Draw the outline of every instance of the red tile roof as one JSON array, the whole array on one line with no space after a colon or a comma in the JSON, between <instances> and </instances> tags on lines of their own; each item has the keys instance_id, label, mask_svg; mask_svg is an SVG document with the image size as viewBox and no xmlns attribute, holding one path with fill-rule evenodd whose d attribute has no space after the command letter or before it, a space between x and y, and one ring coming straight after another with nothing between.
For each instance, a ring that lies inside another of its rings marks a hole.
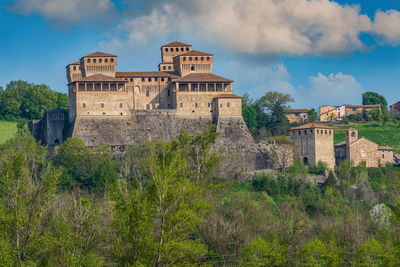
<instances>
[{"instance_id":1,"label":"red tile roof","mask_svg":"<svg viewBox=\"0 0 400 267\"><path fill-rule=\"evenodd\" d=\"M116 78L108 76L101 74L97 74L82 78L73 82L71 82L71 84L77 82L126 82L126 81L119 78Z\"/></svg>"},{"instance_id":2,"label":"red tile roof","mask_svg":"<svg viewBox=\"0 0 400 267\"><path fill-rule=\"evenodd\" d=\"M174 82L229 82L229 83L233 82L232 80L210 73L192 73L178 79L174 80Z\"/></svg>"},{"instance_id":3,"label":"red tile roof","mask_svg":"<svg viewBox=\"0 0 400 267\"><path fill-rule=\"evenodd\" d=\"M182 54L176 56L176 57L183 56L214 56L211 54L195 50L191 50L191 51L186 52Z\"/></svg>"},{"instance_id":4,"label":"red tile roof","mask_svg":"<svg viewBox=\"0 0 400 267\"><path fill-rule=\"evenodd\" d=\"M290 129L290 130L294 130L309 129L317 128L328 129L333 129L333 128L322 124L314 123L310 123L296 127Z\"/></svg>"},{"instance_id":5,"label":"red tile roof","mask_svg":"<svg viewBox=\"0 0 400 267\"><path fill-rule=\"evenodd\" d=\"M102 52L97 51L97 52L92 53L84 56L85 57L118 57L115 55L109 54Z\"/></svg>"},{"instance_id":6,"label":"red tile roof","mask_svg":"<svg viewBox=\"0 0 400 267\"><path fill-rule=\"evenodd\" d=\"M379 109L380 105L381 104L367 105L354 105L348 104L346 105L345 106L345 107L352 108L369 108L378 107Z\"/></svg>"},{"instance_id":7,"label":"red tile roof","mask_svg":"<svg viewBox=\"0 0 400 267\"><path fill-rule=\"evenodd\" d=\"M172 42L171 42L162 46L163 47L186 47L191 46L193 45L182 43L183 42L174 41Z\"/></svg>"},{"instance_id":8,"label":"red tile roof","mask_svg":"<svg viewBox=\"0 0 400 267\"><path fill-rule=\"evenodd\" d=\"M232 93L228 94L221 94L214 97L215 98L242 98L242 97Z\"/></svg>"},{"instance_id":9,"label":"red tile roof","mask_svg":"<svg viewBox=\"0 0 400 267\"><path fill-rule=\"evenodd\" d=\"M341 146L346 145L346 141L342 141L344 142L341 142L335 145L336 146Z\"/></svg>"},{"instance_id":10,"label":"red tile roof","mask_svg":"<svg viewBox=\"0 0 400 267\"><path fill-rule=\"evenodd\" d=\"M178 78L179 76L170 72L160 71L144 71L140 72L116 72L116 77L122 78L129 77L165 77Z\"/></svg>"},{"instance_id":11,"label":"red tile roof","mask_svg":"<svg viewBox=\"0 0 400 267\"><path fill-rule=\"evenodd\" d=\"M306 113L310 110L306 109L289 109L285 112L288 113L292 114L295 113Z\"/></svg>"}]
</instances>

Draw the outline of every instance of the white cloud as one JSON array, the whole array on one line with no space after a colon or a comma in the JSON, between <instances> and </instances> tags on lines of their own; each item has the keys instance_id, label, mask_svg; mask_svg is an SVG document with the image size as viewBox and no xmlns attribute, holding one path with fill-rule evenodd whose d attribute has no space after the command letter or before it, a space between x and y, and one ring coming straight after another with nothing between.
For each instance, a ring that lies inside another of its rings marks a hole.
<instances>
[{"instance_id":1,"label":"white cloud","mask_svg":"<svg viewBox=\"0 0 400 267\"><path fill-rule=\"evenodd\" d=\"M394 10L390 10L385 12L381 11L377 11L374 18L374 23L373 27L372 32L379 36L383 37L383 41L396 45L400 44L400 12Z\"/></svg>"},{"instance_id":2,"label":"white cloud","mask_svg":"<svg viewBox=\"0 0 400 267\"><path fill-rule=\"evenodd\" d=\"M8 8L13 12L25 15L39 14L54 26L63 26L71 24L77 24L83 21L98 18L106 20L114 15L115 7L111 0L16 0L16 2Z\"/></svg>"},{"instance_id":3,"label":"white cloud","mask_svg":"<svg viewBox=\"0 0 400 267\"><path fill-rule=\"evenodd\" d=\"M364 45L359 38L359 34L371 29L371 22L368 16L360 14L359 6L343 6L335 2L324 0L203 0L186 1L182 0L175 0L164 4L160 1L158 5L151 5L152 9L147 13L126 19L117 27L115 33L118 38L126 40L120 43L130 45L139 42L151 41L156 38L160 39L160 34L165 36L177 31L189 34L195 33L198 38L220 43L236 51L247 53L252 53L296 55L318 55L333 54L365 49Z\"/></svg>"},{"instance_id":4,"label":"white cloud","mask_svg":"<svg viewBox=\"0 0 400 267\"><path fill-rule=\"evenodd\" d=\"M286 68L282 63L278 63L263 69L263 71L257 71L257 73L263 77L263 81L258 81L248 92L253 97L258 98L269 91L276 91L289 94L294 98L295 102L291 104L293 107L300 108L317 108L322 105L337 105L350 103L351 104L359 104L361 99L361 95L364 91L362 87L352 75L344 74L341 72L334 74L333 73L326 75L319 73L315 76L310 76L306 86L299 85L295 85L292 83L290 74Z\"/></svg>"}]
</instances>

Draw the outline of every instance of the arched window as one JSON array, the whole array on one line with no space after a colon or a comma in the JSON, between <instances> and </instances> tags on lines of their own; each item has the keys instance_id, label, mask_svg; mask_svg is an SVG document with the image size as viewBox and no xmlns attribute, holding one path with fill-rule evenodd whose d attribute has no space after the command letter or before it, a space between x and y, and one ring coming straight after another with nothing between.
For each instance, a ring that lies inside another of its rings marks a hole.
<instances>
[{"instance_id":1,"label":"arched window","mask_svg":"<svg viewBox=\"0 0 400 267\"><path fill-rule=\"evenodd\" d=\"M99 59L99 63L102 63L102 59Z\"/></svg>"},{"instance_id":2,"label":"arched window","mask_svg":"<svg viewBox=\"0 0 400 267\"><path fill-rule=\"evenodd\" d=\"M198 61L198 57L195 57L195 61Z\"/></svg>"},{"instance_id":3,"label":"arched window","mask_svg":"<svg viewBox=\"0 0 400 267\"><path fill-rule=\"evenodd\" d=\"M185 51L184 50L183 46L181 49L181 52Z\"/></svg>"},{"instance_id":4,"label":"arched window","mask_svg":"<svg viewBox=\"0 0 400 267\"><path fill-rule=\"evenodd\" d=\"M211 60L210 59L210 57L207 57L207 61Z\"/></svg>"},{"instance_id":5,"label":"arched window","mask_svg":"<svg viewBox=\"0 0 400 267\"><path fill-rule=\"evenodd\" d=\"M201 57L201 61L204 61L204 57Z\"/></svg>"},{"instance_id":6,"label":"arched window","mask_svg":"<svg viewBox=\"0 0 400 267\"><path fill-rule=\"evenodd\" d=\"M195 70L195 66L193 64L191 67L191 71L194 71Z\"/></svg>"},{"instance_id":7,"label":"arched window","mask_svg":"<svg viewBox=\"0 0 400 267\"><path fill-rule=\"evenodd\" d=\"M168 52L168 48L165 48L165 51Z\"/></svg>"},{"instance_id":8,"label":"arched window","mask_svg":"<svg viewBox=\"0 0 400 267\"><path fill-rule=\"evenodd\" d=\"M189 61L192 61L192 57L189 57Z\"/></svg>"},{"instance_id":9,"label":"arched window","mask_svg":"<svg viewBox=\"0 0 400 267\"><path fill-rule=\"evenodd\" d=\"M148 81L151 82L151 77L150 78L149 76Z\"/></svg>"},{"instance_id":10,"label":"arched window","mask_svg":"<svg viewBox=\"0 0 400 267\"><path fill-rule=\"evenodd\" d=\"M96 59L93 59L93 63L96 63Z\"/></svg>"},{"instance_id":11,"label":"arched window","mask_svg":"<svg viewBox=\"0 0 400 267\"><path fill-rule=\"evenodd\" d=\"M166 70L166 66L163 66L163 70Z\"/></svg>"},{"instance_id":12,"label":"arched window","mask_svg":"<svg viewBox=\"0 0 400 267\"><path fill-rule=\"evenodd\" d=\"M175 48L175 51L178 52L179 50L179 48Z\"/></svg>"},{"instance_id":13,"label":"arched window","mask_svg":"<svg viewBox=\"0 0 400 267\"><path fill-rule=\"evenodd\" d=\"M183 57L183 61L186 61L186 57Z\"/></svg>"},{"instance_id":14,"label":"arched window","mask_svg":"<svg viewBox=\"0 0 400 267\"><path fill-rule=\"evenodd\" d=\"M90 59L87 59L87 63L90 63L91 62Z\"/></svg>"},{"instance_id":15,"label":"arched window","mask_svg":"<svg viewBox=\"0 0 400 267\"><path fill-rule=\"evenodd\" d=\"M355 137L356 135L355 131L354 133L353 131L351 134L351 137Z\"/></svg>"},{"instance_id":16,"label":"arched window","mask_svg":"<svg viewBox=\"0 0 400 267\"><path fill-rule=\"evenodd\" d=\"M105 63L109 62L108 61L107 57L105 60Z\"/></svg>"},{"instance_id":17,"label":"arched window","mask_svg":"<svg viewBox=\"0 0 400 267\"><path fill-rule=\"evenodd\" d=\"M146 96L149 97L150 95L150 90L148 89L146 89Z\"/></svg>"},{"instance_id":18,"label":"arched window","mask_svg":"<svg viewBox=\"0 0 400 267\"><path fill-rule=\"evenodd\" d=\"M73 70L76 70L76 66L75 67L74 65Z\"/></svg>"},{"instance_id":19,"label":"arched window","mask_svg":"<svg viewBox=\"0 0 400 267\"><path fill-rule=\"evenodd\" d=\"M114 62L114 59L112 58L111 57L110 62Z\"/></svg>"},{"instance_id":20,"label":"arched window","mask_svg":"<svg viewBox=\"0 0 400 267\"><path fill-rule=\"evenodd\" d=\"M186 51L189 51L189 49L190 48L186 47Z\"/></svg>"},{"instance_id":21,"label":"arched window","mask_svg":"<svg viewBox=\"0 0 400 267\"><path fill-rule=\"evenodd\" d=\"M171 66L168 66L168 69L171 70Z\"/></svg>"}]
</instances>

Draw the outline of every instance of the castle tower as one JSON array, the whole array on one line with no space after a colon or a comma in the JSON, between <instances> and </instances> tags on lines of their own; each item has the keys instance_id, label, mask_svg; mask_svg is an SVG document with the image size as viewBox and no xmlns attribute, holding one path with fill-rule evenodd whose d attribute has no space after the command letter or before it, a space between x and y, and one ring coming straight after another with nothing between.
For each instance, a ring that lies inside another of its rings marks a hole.
<instances>
[{"instance_id":1,"label":"castle tower","mask_svg":"<svg viewBox=\"0 0 400 267\"><path fill-rule=\"evenodd\" d=\"M73 82L82 78L82 74L81 70L80 63L79 61L72 63L66 66L67 76L68 84Z\"/></svg>"},{"instance_id":2,"label":"castle tower","mask_svg":"<svg viewBox=\"0 0 400 267\"><path fill-rule=\"evenodd\" d=\"M211 73L212 71L213 59L213 55L208 53L201 52L199 51L193 50L174 57L173 60L174 69L179 75L183 77L189 74L196 73Z\"/></svg>"},{"instance_id":3,"label":"castle tower","mask_svg":"<svg viewBox=\"0 0 400 267\"><path fill-rule=\"evenodd\" d=\"M173 58L184 53L192 51L192 45L187 44L180 42L175 41L161 46L161 58L162 62L159 65L159 71L174 71L173 64Z\"/></svg>"},{"instance_id":4,"label":"castle tower","mask_svg":"<svg viewBox=\"0 0 400 267\"><path fill-rule=\"evenodd\" d=\"M313 123L309 123L301 126L290 129L290 136L295 145L296 151L297 156L299 156L305 164L316 165L320 161L325 162L329 168L333 169L335 165L334 148L333 137L334 133L333 128L320 124Z\"/></svg>"},{"instance_id":5,"label":"castle tower","mask_svg":"<svg viewBox=\"0 0 400 267\"><path fill-rule=\"evenodd\" d=\"M111 77L115 77L116 68L117 60L117 56L101 52L95 52L85 56L80 59L80 66L82 73L82 77L88 77L96 74L100 74Z\"/></svg>"},{"instance_id":6,"label":"castle tower","mask_svg":"<svg viewBox=\"0 0 400 267\"><path fill-rule=\"evenodd\" d=\"M357 130L353 128L348 128L350 129L346 130L346 142L347 146L348 146L353 143L353 142L358 140L358 130Z\"/></svg>"}]
</instances>

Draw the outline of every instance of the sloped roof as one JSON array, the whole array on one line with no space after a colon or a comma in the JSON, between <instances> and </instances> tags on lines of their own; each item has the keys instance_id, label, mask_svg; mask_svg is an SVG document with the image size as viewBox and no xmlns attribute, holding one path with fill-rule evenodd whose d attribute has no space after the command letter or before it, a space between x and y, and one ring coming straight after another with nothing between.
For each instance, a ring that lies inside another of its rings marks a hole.
<instances>
[{"instance_id":1,"label":"sloped roof","mask_svg":"<svg viewBox=\"0 0 400 267\"><path fill-rule=\"evenodd\" d=\"M182 56L214 56L211 54L195 50L191 50L191 51L186 52L175 57Z\"/></svg>"},{"instance_id":2,"label":"sloped roof","mask_svg":"<svg viewBox=\"0 0 400 267\"><path fill-rule=\"evenodd\" d=\"M97 52L92 53L84 56L82 57L116 57L118 56L102 52L97 51Z\"/></svg>"},{"instance_id":3,"label":"sloped roof","mask_svg":"<svg viewBox=\"0 0 400 267\"><path fill-rule=\"evenodd\" d=\"M367 108L380 107L380 104L366 105L358 105L346 104L345 107L352 108Z\"/></svg>"},{"instance_id":4,"label":"sloped roof","mask_svg":"<svg viewBox=\"0 0 400 267\"><path fill-rule=\"evenodd\" d=\"M242 97L232 93L228 94L221 94L214 97L215 98L242 98Z\"/></svg>"},{"instance_id":5,"label":"sloped roof","mask_svg":"<svg viewBox=\"0 0 400 267\"><path fill-rule=\"evenodd\" d=\"M285 112L290 114L295 113L305 113L309 111L309 109L289 109Z\"/></svg>"},{"instance_id":6,"label":"sloped roof","mask_svg":"<svg viewBox=\"0 0 400 267\"><path fill-rule=\"evenodd\" d=\"M329 129L333 129L333 128L322 124L314 123L307 123L307 124L292 128L289 130L293 130L310 129L316 128Z\"/></svg>"},{"instance_id":7,"label":"sloped roof","mask_svg":"<svg viewBox=\"0 0 400 267\"><path fill-rule=\"evenodd\" d=\"M71 84L77 82L126 82L126 81L119 78L116 78L108 76L101 74L96 74L86 77L82 78L71 83Z\"/></svg>"},{"instance_id":8,"label":"sloped roof","mask_svg":"<svg viewBox=\"0 0 400 267\"><path fill-rule=\"evenodd\" d=\"M175 41L168 43L164 45L161 46L163 47L185 47L192 46L192 45L184 43L178 41Z\"/></svg>"},{"instance_id":9,"label":"sloped roof","mask_svg":"<svg viewBox=\"0 0 400 267\"><path fill-rule=\"evenodd\" d=\"M180 77L171 72L159 71L143 71L139 72L116 72L116 77L166 77L176 78Z\"/></svg>"},{"instance_id":10,"label":"sloped roof","mask_svg":"<svg viewBox=\"0 0 400 267\"><path fill-rule=\"evenodd\" d=\"M336 146L341 146L346 145L346 141L342 141L344 142L341 142L337 144L334 145Z\"/></svg>"},{"instance_id":11,"label":"sloped roof","mask_svg":"<svg viewBox=\"0 0 400 267\"><path fill-rule=\"evenodd\" d=\"M189 74L176 80L173 81L175 82L229 82L229 83L234 81L231 80L226 78L210 73L191 73L193 74Z\"/></svg>"},{"instance_id":12,"label":"sloped roof","mask_svg":"<svg viewBox=\"0 0 400 267\"><path fill-rule=\"evenodd\" d=\"M80 61L76 61L76 62L71 63L66 66L66 68L71 65L80 65Z\"/></svg>"}]
</instances>

